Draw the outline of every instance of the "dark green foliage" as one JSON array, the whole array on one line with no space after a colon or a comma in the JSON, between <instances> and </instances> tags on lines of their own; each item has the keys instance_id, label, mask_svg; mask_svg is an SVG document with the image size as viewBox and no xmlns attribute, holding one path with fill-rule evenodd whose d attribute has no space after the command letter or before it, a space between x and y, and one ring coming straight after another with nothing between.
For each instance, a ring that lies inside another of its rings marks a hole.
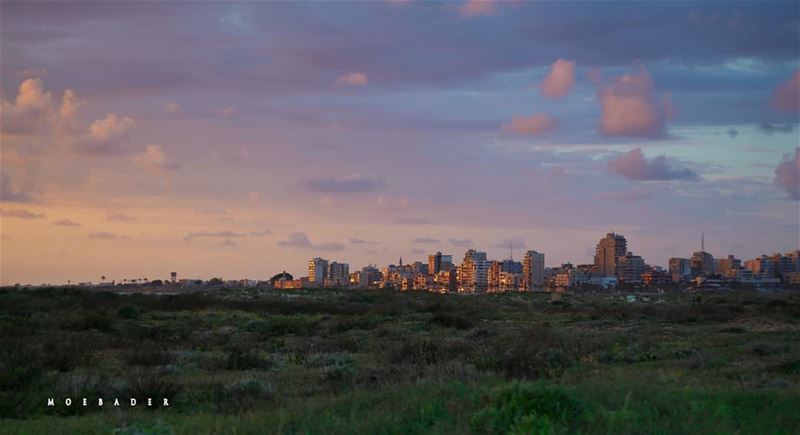
<instances>
[{"instance_id":1,"label":"dark green foliage","mask_svg":"<svg viewBox=\"0 0 800 435\"><path fill-rule=\"evenodd\" d=\"M176 402L176 397L181 390L181 386L173 377L156 372L150 371L133 373L128 378L128 388L124 397L132 397L142 402L149 398L153 398L153 408L157 408L163 405L162 399L167 398L171 404Z\"/></svg>"},{"instance_id":2,"label":"dark green foliage","mask_svg":"<svg viewBox=\"0 0 800 435\"><path fill-rule=\"evenodd\" d=\"M577 401L561 388L540 384L514 383L504 389L491 401L491 405L475 414L471 422L472 430L477 433L550 433L574 423L581 413L581 408Z\"/></svg>"},{"instance_id":3,"label":"dark green foliage","mask_svg":"<svg viewBox=\"0 0 800 435\"><path fill-rule=\"evenodd\" d=\"M693 294L641 295L631 304L621 295L564 295L560 304L551 304L549 295L516 293L469 296L387 291L230 289L173 296L139 295L120 296L72 288L33 290L0 288L0 417L13 433L109 433L170 432L397 433L792 433L800 423L794 411L800 406L800 350L797 337L800 302L799 294L707 293L698 302ZM119 397L124 400L131 396L170 396L171 408L153 412L58 406L50 409L42 404L48 396Z\"/></svg>"},{"instance_id":4,"label":"dark green foliage","mask_svg":"<svg viewBox=\"0 0 800 435\"><path fill-rule=\"evenodd\" d=\"M120 307L117 313L120 318L125 319L137 319L139 316L139 311L136 307L129 305L125 305Z\"/></svg>"}]
</instances>

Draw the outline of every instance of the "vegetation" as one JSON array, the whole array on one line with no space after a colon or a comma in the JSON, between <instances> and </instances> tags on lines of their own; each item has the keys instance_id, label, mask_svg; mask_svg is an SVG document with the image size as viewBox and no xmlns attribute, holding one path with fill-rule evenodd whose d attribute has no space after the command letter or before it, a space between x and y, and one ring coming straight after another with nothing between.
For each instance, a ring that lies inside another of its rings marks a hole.
<instances>
[{"instance_id":1,"label":"vegetation","mask_svg":"<svg viewBox=\"0 0 800 435\"><path fill-rule=\"evenodd\" d=\"M0 429L12 433L264 433L798 433L800 419L800 295L743 293L640 295L632 303L623 295L567 295L552 303L549 295L520 293L473 296L350 290L227 290L181 295L118 295L73 288L26 290L0 289ZM122 406L96 406L97 399L120 399ZM135 408L126 403L132 396L140 403ZM153 407L143 406L147 397L155 398ZM79 405L84 396L91 406ZM45 406L51 396L56 406Z\"/></svg>"}]
</instances>

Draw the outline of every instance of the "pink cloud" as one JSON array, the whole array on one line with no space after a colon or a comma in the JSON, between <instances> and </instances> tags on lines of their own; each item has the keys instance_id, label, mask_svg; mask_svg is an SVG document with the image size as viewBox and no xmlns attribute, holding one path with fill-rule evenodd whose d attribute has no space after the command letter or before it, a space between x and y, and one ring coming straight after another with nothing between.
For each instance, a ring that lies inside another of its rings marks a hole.
<instances>
[{"instance_id":1,"label":"pink cloud","mask_svg":"<svg viewBox=\"0 0 800 435\"><path fill-rule=\"evenodd\" d=\"M528 117L520 116L512 118L511 122L503 126L504 130L523 135L537 135L546 133L558 128L558 121L547 113L540 112Z\"/></svg>"},{"instance_id":2,"label":"pink cloud","mask_svg":"<svg viewBox=\"0 0 800 435\"><path fill-rule=\"evenodd\" d=\"M539 85L540 92L544 95L551 98L560 98L565 96L573 87L575 80L575 62L559 59L553 63L549 72Z\"/></svg>"},{"instance_id":3,"label":"pink cloud","mask_svg":"<svg viewBox=\"0 0 800 435\"><path fill-rule=\"evenodd\" d=\"M775 89L773 99L773 105L777 110L787 112L800 112L800 70L797 70L788 81L781 84Z\"/></svg>"},{"instance_id":4,"label":"pink cloud","mask_svg":"<svg viewBox=\"0 0 800 435\"><path fill-rule=\"evenodd\" d=\"M483 15L492 15L495 11L496 0L468 0L459 7L459 14L463 17L469 17Z\"/></svg>"},{"instance_id":5,"label":"pink cloud","mask_svg":"<svg viewBox=\"0 0 800 435\"><path fill-rule=\"evenodd\" d=\"M601 87L598 93L598 98L602 111L600 126L601 133L610 136L624 136L654 138L664 136L666 120L674 115L675 109L666 95L660 102L654 91L654 83L650 75L644 67L640 67L638 73L628 73L616 78L612 82Z\"/></svg>"},{"instance_id":6,"label":"pink cloud","mask_svg":"<svg viewBox=\"0 0 800 435\"><path fill-rule=\"evenodd\" d=\"M784 160L775 168L775 183L787 191L792 198L796 199L800 199L800 147L795 149L794 156L785 156Z\"/></svg>"},{"instance_id":7,"label":"pink cloud","mask_svg":"<svg viewBox=\"0 0 800 435\"><path fill-rule=\"evenodd\" d=\"M692 180L698 178L698 174L689 168L682 168L673 166L671 162L663 155L648 159L644 155L641 148L636 148L626 153L622 154L608 163L608 170L613 173L635 181L666 180L679 179Z\"/></svg>"},{"instance_id":8,"label":"pink cloud","mask_svg":"<svg viewBox=\"0 0 800 435\"><path fill-rule=\"evenodd\" d=\"M138 154L134 159L135 164L147 171L155 174L167 171L178 169L179 164L168 158L160 145L154 144L149 144L142 153Z\"/></svg>"},{"instance_id":9,"label":"pink cloud","mask_svg":"<svg viewBox=\"0 0 800 435\"><path fill-rule=\"evenodd\" d=\"M359 72L352 72L352 71L348 73L341 76L336 79L335 84L338 86L363 86L368 84L368 79L365 73Z\"/></svg>"}]
</instances>

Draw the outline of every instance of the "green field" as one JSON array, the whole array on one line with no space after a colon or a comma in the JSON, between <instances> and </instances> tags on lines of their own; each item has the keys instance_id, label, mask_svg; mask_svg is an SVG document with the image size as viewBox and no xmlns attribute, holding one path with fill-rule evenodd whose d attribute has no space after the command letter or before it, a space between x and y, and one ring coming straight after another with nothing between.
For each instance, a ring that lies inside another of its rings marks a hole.
<instances>
[{"instance_id":1,"label":"green field","mask_svg":"<svg viewBox=\"0 0 800 435\"><path fill-rule=\"evenodd\" d=\"M470 296L351 290L234 290L174 296L119 295L74 289L30 290L0 289L0 433L101 433L105 434L236 433L715 433L800 433L800 294L710 293L640 296L632 303L622 295L567 295L555 302L546 294L509 294ZM145 397L169 397L169 408L142 406ZM125 402L121 407L95 405L98 397ZM135 396L141 404L132 408L125 401ZM68 408L63 402L68 396L75 402ZM86 396L92 406L79 405ZM52 396L56 406L46 406Z\"/></svg>"}]
</instances>

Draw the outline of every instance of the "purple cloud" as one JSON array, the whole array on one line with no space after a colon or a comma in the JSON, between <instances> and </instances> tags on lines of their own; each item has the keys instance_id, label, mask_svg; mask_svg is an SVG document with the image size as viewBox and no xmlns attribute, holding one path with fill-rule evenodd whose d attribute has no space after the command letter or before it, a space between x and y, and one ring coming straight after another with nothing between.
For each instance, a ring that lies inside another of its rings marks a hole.
<instances>
[{"instance_id":1,"label":"purple cloud","mask_svg":"<svg viewBox=\"0 0 800 435\"><path fill-rule=\"evenodd\" d=\"M303 183L308 190L313 192L332 193L350 193L374 191L381 189L386 185L382 178L373 178L363 177L357 174L349 176L340 178L329 177L309 180Z\"/></svg>"},{"instance_id":2,"label":"purple cloud","mask_svg":"<svg viewBox=\"0 0 800 435\"><path fill-rule=\"evenodd\" d=\"M794 156L786 155L781 163L775 168L775 183L786 191L794 199L800 199L800 147L795 149Z\"/></svg>"},{"instance_id":3,"label":"purple cloud","mask_svg":"<svg viewBox=\"0 0 800 435\"><path fill-rule=\"evenodd\" d=\"M44 218L46 215L32 212L22 209L0 209L0 215L4 216L25 219L35 219Z\"/></svg>"},{"instance_id":4,"label":"purple cloud","mask_svg":"<svg viewBox=\"0 0 800 435\"><path fill-rule=\"evenodd\" d=\"M69 219L62 219L60 220L54 221L52 224L56 226L60 226L77 227L81 226L81 224L77 222L73 221Z\"/></svg>"},{"instance_id":5,"label":"purple cloud","mask_svg":"<svg viewBox=\"0 0 800 435\"><path fill-rule=\"evenodd\" d=\"M636 148L620 155L608 163L608 168L610 172L635 181L668 180L695 180L699 178L698 174L689 168L681 168L672 166L672 163L663 155L648 159L644 155L641 148Z\"/></svg>"}]
</instances>

